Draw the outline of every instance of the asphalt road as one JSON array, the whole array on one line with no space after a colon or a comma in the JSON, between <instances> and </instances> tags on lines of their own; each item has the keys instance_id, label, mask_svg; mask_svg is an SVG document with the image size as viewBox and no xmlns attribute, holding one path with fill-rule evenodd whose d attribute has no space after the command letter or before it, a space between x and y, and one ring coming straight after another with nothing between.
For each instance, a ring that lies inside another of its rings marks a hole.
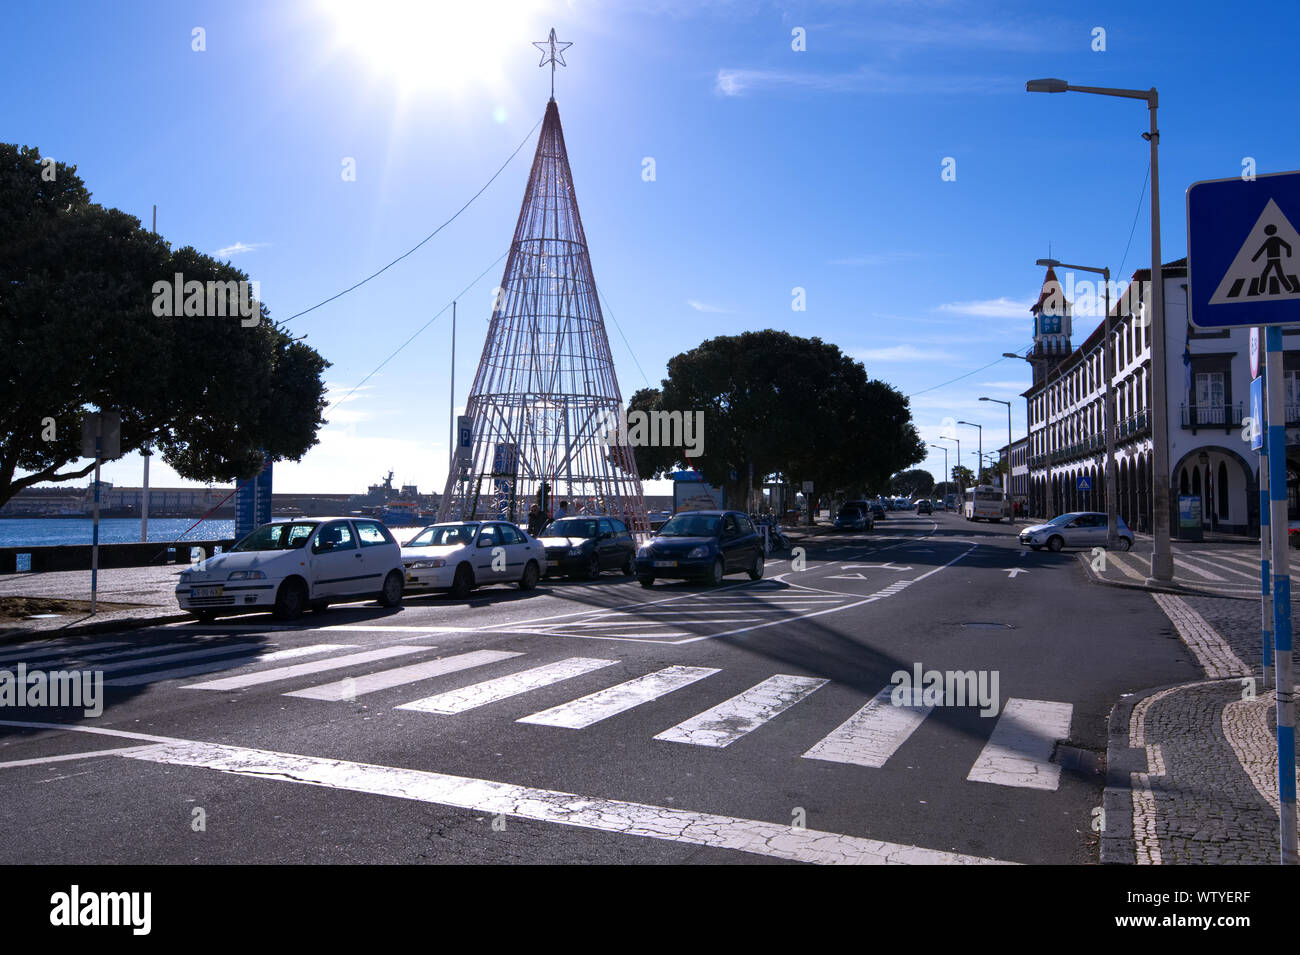
<instances>
[{"instance_id":1,"label":"asphalt road","mask_svg":"<svg viewBox=\"0 0 1300 955\"><path fill-rule=\"evenodd\" d=\"M1123 693L1198 677L1198 669L1148 594L1090 584L1075 555L1023 552L1007 525L969 524L952 515L893 514L872 533L809 538L801 561L770 561L764 581L735 577L716 590L693 584L660 584L649 590L613 573L594 583L547 581L530 593L499 585L460 601L442 596L413 598L394 611L354 603L283 626L263 616L88 637L66 651L67 643L0 651L0 667L102 669L107 703L98 718L50 708L0 708L1 863L511 863L983 862L1088 863L1098 860L1092 810L1100 804L1107 714ZM973 670L999 691L991 707L950 697L899 707L888 700L892 673Z\"/></svg>"}]
</instances>

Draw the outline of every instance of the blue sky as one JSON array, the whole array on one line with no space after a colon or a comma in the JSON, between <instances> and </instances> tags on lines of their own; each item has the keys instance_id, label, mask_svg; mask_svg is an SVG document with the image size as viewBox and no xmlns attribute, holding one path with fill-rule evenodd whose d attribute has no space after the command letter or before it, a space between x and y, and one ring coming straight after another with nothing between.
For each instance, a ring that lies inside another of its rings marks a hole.
<instances>
[{"instance_id":1,"label":"blue sky","mask_svg":"<svg viewBox=\"0 0 1300 955\"><path fill-rule=\"evenodd\" d=\"M703 3L675 2L463 3L302 0L173 4L130 1L10 7L0 42L7 101L0 136L77 165L97 201L157 222L168 241L228 257L258 282L272 315L282 319L337 293L411 248L471 197L527 136L529 142L481 197L435 238L373 282L289 324L332 362L330 423L303 462L276 465L276 491L360 491L392 467L397 481L440 492L446 472L450 320L442 315L358 389L352 389L508 248L550 83L532 45L553 27L571 46L555 90L597 279L611 309L605 314L623 396L662 378L668 358L712 336L773 327L834 342L912 398L914 418L927 441L960 418L984 424L986 448L1005 442L1006 409L979 396L1013 400L1013 431L1024 434L1028 364L998 356L1030 345L1029 308L1042 282L1039 256L1108 267L1122 277L1149 263L1146 109L1138 100L1024 93L1025 79L1053 75L1081 85L1159 89L1164 259L1185 255L1184 191L1192 181L1238 175L1247 156L1262 174L1299 167L1293 110L1300 6L1270 1L1247 15L1216 2L1049 4L1025 2ZM456 405L465 403L503 261L459 301ZM105 466L106 481L139 484L138 456ZM155 460L151 484L184 484ZM807 311L791 310L793 288L806 289ZM959 429L968 466L977 432ZM803 28L807 50L792 50L794 29ZM938 476L944 456L936 450L925 464ZM940 177L947 157L955 161L955 181ZM654 158L655 180L642 179L644 159ZM355 159L355 182L340 174L346 159ZM1076 319L1076 343L1092 327Z\"/></svg>"}]
</instances>

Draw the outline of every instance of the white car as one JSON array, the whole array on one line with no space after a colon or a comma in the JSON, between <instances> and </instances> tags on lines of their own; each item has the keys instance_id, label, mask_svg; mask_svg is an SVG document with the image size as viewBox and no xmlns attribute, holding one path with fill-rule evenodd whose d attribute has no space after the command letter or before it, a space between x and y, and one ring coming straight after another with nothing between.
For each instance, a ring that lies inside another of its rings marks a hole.
<instances>
[{"instance_id":1,"label":"white car","mask_svg":"<svg viewBox=\"0 0 1300 955\"><path fill-rule=\"evenodd\" d=\"M404 566L406 590L411 591L446 591L463 600L475 587L497 583L517 583L521 590L532 590L536 585L547 562L544 546L515 525L505 521L471 521L434 524L425 528L401 548L401 559Z\"/></svg>"},{"instance_id":2,"label":"white car","mask_svg":"<svg viewBox=\"0 0 1300 955\"><path fill-rule=\"evenodd\" d=\"M286 521L264 525L238 542L230 551L202 561L181 573L175 593L181 609L193 612L200 620L210 620L220 611L271 609L278 619L295 619L308 607L322 612L331 602L377 599L383 607L397 606L402 600L403 572L399 544L385 526L375 519L329 517Z\"/></svg>"}]
</instances>

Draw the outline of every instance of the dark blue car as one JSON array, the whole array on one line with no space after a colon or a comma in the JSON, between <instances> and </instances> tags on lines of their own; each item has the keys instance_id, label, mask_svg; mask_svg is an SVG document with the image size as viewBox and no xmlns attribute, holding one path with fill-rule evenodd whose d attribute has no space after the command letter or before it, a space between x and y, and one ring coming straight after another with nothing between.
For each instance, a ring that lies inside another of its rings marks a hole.
<instances>
[{"instance_id":1,"label":"dark blue car","mask_svg":"<svg viewBox=\"0 0 1300 955\"><path fill-rule=\"evenodd\" d=\"M640 548L636 561L637 575L642 587L651 587L657 578L686 579L703 579L715 586L721 584L727 574L747 572L752 580L763 577L764 561L762 541L749 517L742 512L723 510L681 512L669 519L649 542Z\"/></svg>"}]
</instances>

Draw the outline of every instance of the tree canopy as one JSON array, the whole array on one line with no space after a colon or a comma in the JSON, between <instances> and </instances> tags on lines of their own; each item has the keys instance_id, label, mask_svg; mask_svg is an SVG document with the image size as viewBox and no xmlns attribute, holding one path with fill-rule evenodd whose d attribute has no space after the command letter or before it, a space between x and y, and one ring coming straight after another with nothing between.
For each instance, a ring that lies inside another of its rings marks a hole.
<instances>
[{"instance_id":1,"label":"tree canopy","mask_svg":"<svg viewBox=\"0 0 1300 955\"><path fill-rule=\"evenodd\" d=\"M891 491L901 496L913 497L930 495L934 488L934 479L931 473L923 469L911 469L899 473L891 479Z\"/></svg>"},{"instance_id":2,"label":"tree canopy","mask_svg":"<svg viewBox=\"0 0 1300 955\"><path fill-rule=\"evenodd\" d=\"M273 460L299 460L316 442L325 406L323 372L330 364L313 349L272 324L261 302L247 318L226 314L203 314L157 315L155 286L182 276L185 282L248 282L246 273L186 246L175 250L128 213L94 204L75 167L42 158L36 149L0 143L0 340L6 344L0 351L0 505L29 484L72 480L93 471L93 462L80 461L80 417L88 410L120 411L122 454L150 445L185 479L225 482L251 476L261 466L263 450Z\"/></svg>"},{"instance_id":3,"label":"tree canopy","mask_svg":"<svg viewBox=\"0 0 1300 955\"><path fill-rule=\"evenodd\" d=\"M643 478L660 476L675 466L690 464L698 468L709 483L726 488L733 500L743 500L752 472L754 488L777 471L794 484L812 480L816 495L842 489L884 490L895 471L924 459L925 450L912 422L907 399L889 384L868 377L864 366L832 344L771 329L709 339L694 349L671 358L661 390L645 389L632 396L632 408L704 413L704 449L697 460L687 462L680 448L636 448L637 466Z\"/></svg>"}]
</instances>

